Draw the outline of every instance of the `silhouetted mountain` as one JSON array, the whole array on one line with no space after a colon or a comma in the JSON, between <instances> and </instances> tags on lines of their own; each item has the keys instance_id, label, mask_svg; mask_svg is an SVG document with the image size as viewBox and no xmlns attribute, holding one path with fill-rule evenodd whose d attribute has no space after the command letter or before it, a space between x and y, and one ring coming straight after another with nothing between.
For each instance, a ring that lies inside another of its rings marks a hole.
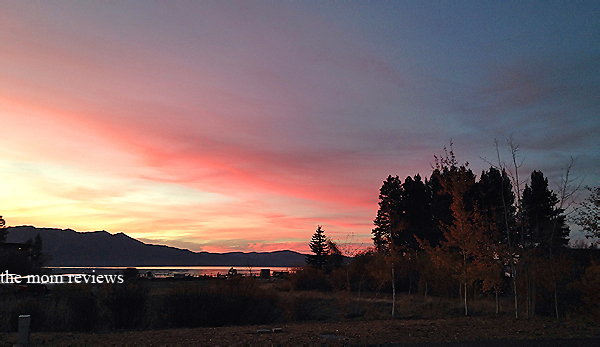
<instances>
[{"instance_id":1,"label":"silhouetted mountain","mask_svg":"<svg viewBox=\"0 0 600 347\"><path fill-rule=\"evenodd\" d=\"M43 250L45 254L51 255L52 259L46 266L258 266L279 266L286 267L303 265L305 261L305 255L293 251L257 252L244 253L240 252L222 253L194 252L167 246L147 244L130 237L123 233L111 234L105 231L85 232L78 232L68 229L38 228L30 226L7 227L9 231L6 242L23 243L39 234L43 241Z\"/></svg>"}]
</instances>

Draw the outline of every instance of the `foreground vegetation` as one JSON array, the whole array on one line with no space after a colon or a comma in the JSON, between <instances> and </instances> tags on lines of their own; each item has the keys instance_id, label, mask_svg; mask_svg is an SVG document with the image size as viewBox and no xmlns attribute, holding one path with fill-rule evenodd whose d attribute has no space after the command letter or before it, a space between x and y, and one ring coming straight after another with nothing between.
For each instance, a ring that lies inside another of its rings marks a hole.
<instances>
[{"instance_id":1,"label":"foreground vegetation","mask_svg":"<svg viewBox=\"0 0 600 347\"><path fill-rule=\"evenodd\" d=\"M275 325L231 326L216 328L186 328L145 331L135 331L72 333L32 333L32 342L36 345L48 344L53 345L178 345L183 344L206 345L271 345L275 344L292 345L363 345L401 343L461 342L474 341L476 346L483 342L495 346L531 346L531 340L536 340L534 346L592 346L598 344L598 330L598 326L590 322L567 321L561 324L549 318L538 318L516 322L514 318L506 316L490 317L459 317L448 319L424 320L358 320L338 322L314 322L288 323L276 326L281 329L281 333L257 333L257 331L272 329ZM16 333L2 335L0 344L13 345L16 340Z\"/></svg>"},{"instance_id":2,"label":"foreground vegetation","mask_svg":"<svg viewBox=\"0 0 600 347\"><path fill-rule=\"evenodd\" d=\"M307 267L283 280L277 279L267 280L234 276L227 278L191 278L186 281L181 280L130 278L123 284L101 285L71 284L57 285L49 294L35 294L24 292L9 292L10 288L5 285L0 305L0 329L5 332L16 331L19 314L32 315L32 331L61 331L65 332L86 331L106 332L110 331L229 326L236 325L281 324L310 321L339 322L359 320L402 319L447 319L463 316L462 303L458 292L439 293L444 286L429 282L426 292L423 281L411 284L407 278L397 283L406 289L393 299L390 283L384 284L367 268L378 263L375 254L361 256L353 263L330 272ZM567 319L594 321L597 317L598 297L598 264L587 269L584 277L569 284L572 295L569 307L565 309ZM470 315L476 317L508 316L513 312L511 295L492 296L492 293L475 293L470 305ZM390 314L395 306L394 317Z\"/></svg>"},{"instance_id":3,"label":"foreground vegetation","mask_svg":"<svg viewBox=\"0 0 600 347\"><path fill-rule=\"evenodd\" d=\"M282 281L266 281L248 278L183 281L143 281L131 282L120 289L104 287L64 286L45 296L12 297L3 301L3 310L8 309L13 303L13 320L19 308L28 309L33 318L32 342L36 344L99 344L128 343L168 344L189 343L200 344L277 343L291 344L318 343L350 343L354 344L430 342L486 340L513 340L600 337L600 327L595 318L574 310L560 323L549 317L516 320L511 314L511 296L499 297L500 314L496 314L495 298L483 296L475 298L471 304L471 317L463 317L461 301L456 298L403 293L396 296L397 318L391 318L392 295L388 292L365 289L360 293L334 289L330 291L296 290L299 278ZM16 332L1 334L0 344L16 343ZM279 327L282 333L257 333ZM12 330L8 321L4 321L5 329ZM128 300L134 294L138 299L134 301Z\"/></svg>"}]
</instances>

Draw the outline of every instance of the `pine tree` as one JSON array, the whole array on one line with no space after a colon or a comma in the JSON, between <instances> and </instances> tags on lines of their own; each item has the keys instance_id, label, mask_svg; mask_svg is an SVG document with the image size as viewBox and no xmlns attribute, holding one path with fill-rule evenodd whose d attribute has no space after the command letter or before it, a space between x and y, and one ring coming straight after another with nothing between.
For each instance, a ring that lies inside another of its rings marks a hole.
<instances>
[{"instance_id":1,"label":"pine tree","mask_svg":"<svg viewBox=\"0 0 600 347\"><path fill-rule=\"evenodd\" d=\"M506 244L508 243L508 234L513 241L514 239L515 225L516 219L515 215L516 211L514 204L515 199L510 179L503 169L501 173L498 169L492 167L487 171L483 171L478 182L475 184L475 193L478 207L488 220L494 223L501 241ZM507 234L507 228L509 229Z\"/></svg>"},{"instance_id":2,"label":"pine tree","mask_svg":"<svg viewBox=\"0 0 600 347\"><path fill-rule=\"evenodd\" d=\"M548 188L548 181L540 171L534 171L531 175L530 185L526 185L523 193L522 204L525 227L525 234L524 236L526 249L536 249L542 252L543 255L547 256L551 253L550 248L555 253L568 244L569 236L569 228L566 224L564 210L556 207L559 200L556 194Z\"/></svg>"},{"instance_id":3,"label":"pine tree","mask_svg":"<svg viewBox=\"0 0 600 347\"><path fill-rule=\"evenodd\" d=\"M394 244L403 248L411 250L419 250L419 245L416 238L429 240L431 244L438 242L435 232L436 227L434 223L431 208L431 197L426 185L421 179L420 175L416 174L413 178L408 176L402 186L403 190L402 200L403 212L401 217L403 229L399 230L399 233L394 238Z\"/></svg>"},{"instance_id":4,"label":"pine tree","mask_svg":"<svg viewBox=\"0 0 600 347\"><path fill-rule=\"evenodd\" d=\"M443 172L438 168L433 171L431 177L427 183L427 190L431 200L432 226L427 239L433 247L440 244L443 239L443 231L440 225L446 225L451 224L453 219L450 207L452 203L452 197L448 194L444 192L444 189L440 180L449 175L449 171Z\"/></svg>"},{"instance_id":5,"label":"pine tree","mask_svg":"<svg viewBox=\"0 0 600 347\"><path fill-rule=\"evenodd\" d=\"M392 235L397 234L400 227L400 223L402 211L402 183L398 176L390 176L383 183L380 191L379 200L379 209L374 224L376 226L372 231L374 243L377 251L384 251L389 249L392 243Z\"/></svg>"},{"instance_id":6,"label":"pine tree","mask_svg":"<svg viewBox=\"0 0 600 347\"><path fill-rule=\"evenodd\" d=\"M524 237L525 241L524 246L527 251L524 256L526 265L544 264L542 266L527 268L528 284L528 303L531 308L531 313L535 313L536 295L529 295L529 292L535 292L542 278L550 278L554 299L555 317L559 320L558 299L558 286L562 262L558 256L567 245L569 240L569 230L562 206L564 202L559 199L556 193L548 188L548 180L539 170L531 173L530 185L525 186L522 198L522 222L525 230ZM534 277L530 282L529 277Z\"/></svg>"},{"instance_id":7,"label":"pine tree","mask_svg":"<svg viewBox=\"0 0 600 347\"><path fill-rule=\"evenodd\" d=\"M428 240L432 244L438 244L442 236L433 215L432 207L433 197L428 181L424 182L418 174L413 177L408 176L404 183L397 177L389 176L383 184L380 190L379 200L379 209L374 223L376 227L372 231L374 244L378 251L387 251L391 249L396 251L419 250L419 245L415 238Z\"/></svg>"},{"instance_id":8,"label":"pine tree","mask_svg":"<svg viewBox=\"0 0 600 347\"><path fill-rule=\"evenodd\" d=\"M312 237L309 246L314 255L306 255L306 262L310 265L316 268L321 269L327 265L329 256L329 240L325 235L324 230L319 225Z\"/></svg>"}]
</instances>

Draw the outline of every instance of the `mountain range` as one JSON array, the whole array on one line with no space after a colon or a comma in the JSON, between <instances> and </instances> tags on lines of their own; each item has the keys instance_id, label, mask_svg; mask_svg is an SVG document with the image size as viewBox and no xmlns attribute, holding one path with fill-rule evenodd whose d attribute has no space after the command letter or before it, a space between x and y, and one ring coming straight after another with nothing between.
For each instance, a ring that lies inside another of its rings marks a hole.
<instances>
[{"instance_id":1,"label":"mountain range","mask_svg":"<svg viewBox=\"0 0 600 347\"><path fill-rule=\"evenodd\" d=\"M70 229L38 228L31 226L7 227L8 233L6 243L24 243L29 239L34 239L38 233L42 238L44 254L51 256L46 266L60 266L64 267L79 266L90 267L113 266L218 266L283 267L302 266L305 262L305 255L300 253L288 250L269 252L252 252L246 253L240 252L220 253L198 252L161 245L146 244L123 233L112 234L105 231L79 232Z\"/></svg>"}]
</instances>

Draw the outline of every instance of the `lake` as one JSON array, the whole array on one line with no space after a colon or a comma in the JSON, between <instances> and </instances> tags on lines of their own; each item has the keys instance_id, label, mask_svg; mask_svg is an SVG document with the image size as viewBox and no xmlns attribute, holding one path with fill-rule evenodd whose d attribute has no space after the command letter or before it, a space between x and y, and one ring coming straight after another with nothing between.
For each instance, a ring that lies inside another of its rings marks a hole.
<instances>
[{"instance_id":1,"label":"lake","mask_svg":"<svg viewBox=\"0 0 600 347\"><path fill-rule=\"evenodd\" d=\"M135 268L142 274L152 273L153 277L172 277L176 274L180 275L199 276L217 276L217 274L224 275L228 273L232 266L139 266ZM125 270L130 267L47 267L54 274L113 274L116 272ZM246 275L253 275L260 276L261 269L270 269L271 273L285 271L289 271L293 268L287 267L271 267L267 266L261 267L249 267L241 266L239 267L233 266L238 274Z\"/></svg>"}]
</instances>

